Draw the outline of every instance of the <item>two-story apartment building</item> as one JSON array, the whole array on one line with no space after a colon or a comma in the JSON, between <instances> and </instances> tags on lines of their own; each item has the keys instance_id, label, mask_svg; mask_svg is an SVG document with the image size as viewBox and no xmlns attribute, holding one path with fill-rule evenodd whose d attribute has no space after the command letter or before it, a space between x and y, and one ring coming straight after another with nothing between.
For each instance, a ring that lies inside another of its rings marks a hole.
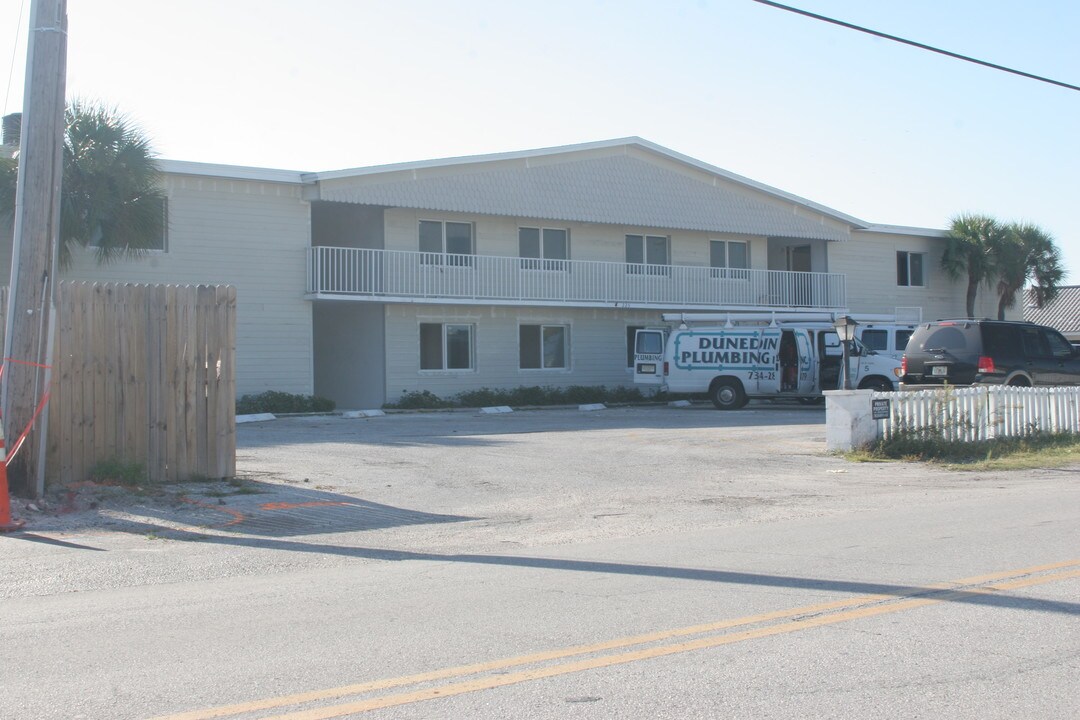
<instances>
[{"instance_id":1,"label":"two-story apartment building","mask_svg":"<svg viewBox=\"0 0 1080 720\"><path fill-rule=\"evenodd\" d=\"M242 394L272 389L329 396L341 407L376 407L409 391L425 389L445 397L470 388L530 385L617 385L630 383L630 340L635 329L659 323L663 312L813 309L890 314L898 308L919 308L924 319L963 314L964 287L940 273L943 231L874 225L634 137L573 146L318 173L308 173L163 161L170 227L159 251L102 267L87 253L78 253L66 278L138 282L227 283L238 286L238 389Z\"/></svg>"}]
</instances>

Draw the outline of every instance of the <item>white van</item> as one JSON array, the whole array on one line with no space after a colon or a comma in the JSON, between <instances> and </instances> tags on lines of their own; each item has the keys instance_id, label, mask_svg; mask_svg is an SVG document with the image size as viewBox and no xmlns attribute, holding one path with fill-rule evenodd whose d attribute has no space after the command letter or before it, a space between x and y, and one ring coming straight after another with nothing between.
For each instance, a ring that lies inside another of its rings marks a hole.
<instances>
[{"instance_id":1,"label":"white van","mask_svg":"<svg viewBox=\"0 0 1080 720\"><path fill-rule=\"evenodd\" d=\"M918 324L907 324L876 322L870 322L856 326L856 335L864 346L881 354L900 360L906 348L908 341Z\"/></svg>"},{"instance_id":2,"label":"white van","mask_svg":"<svg viewBox=\"0 0 1080 720\"><path fill-rule=\"evenodd\" d=\"M792 398L807 403L821 401L823 389L837 389L841 382L842 348L834 328L824 324L806 324L759 327L681 327L675 330L647 329L636 332L634 375L635 383L656 386L671 393L706 393L718 409L742 408L750 398ZM891 391L896 389L900 366L899 361L871 350L856 339L852 341L849 363L852 387Z\"/></svg>"}]
</instances>

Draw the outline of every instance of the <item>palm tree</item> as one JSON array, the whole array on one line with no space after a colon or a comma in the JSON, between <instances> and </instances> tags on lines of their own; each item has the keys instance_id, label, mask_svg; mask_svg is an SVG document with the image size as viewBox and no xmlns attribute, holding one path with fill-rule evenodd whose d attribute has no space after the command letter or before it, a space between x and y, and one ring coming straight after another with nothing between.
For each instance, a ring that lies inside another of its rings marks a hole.
<instances>
[{"instance_id":1,"label":"palm tree","mask_svg":"<svg viewBox=\"0 0 1080 720\"><path fill-rule=\"evenodd\" d=\"M975 301L979 285L993 277L996 272L995 249L1004 243L1007 235L1007 228L992 217L976 214L962 214L952 219L947 236L947 242L940 266L950 278L957 279L965 275L968 281L966 295L966 312L968 317L975 317Z\"/></svg>"},{"instance_id":2,"label":"palm tree","mask_svg":"<svg viewBox=\"0 0 1080 720\"><path fill-rule=\"evenodd\" d=\"M1013 307L1018 293L1029 280L1033 280L1032 295L1038 307L1054 299L1058 290L1058 286L1064 274L1060 259L1060 254L1051 235L1035 225L1028 223L1013 223L1008 226L1006 238L995 250L998 278L997 291L999 296L998 319L1003 321L1006 309Z\"/></svg>"},{"instance_id":3,"label":"palm tree","mask_svg":"<svg viewBox=\"0 0 1080 720\"><path fill-rule=\"evenodd\" d=\"M105 263L122 255L138 254L158 243L165 229L164 194L159 185L159 171L148 140L139 128L114 108L75 101L66 110L62 176L59 260L62 266L69 265L72 246L95 247L99 262ZM0 213L10 219L14 213L17 158L2 158L0 162Z\"/></svg>"}]
</instances>

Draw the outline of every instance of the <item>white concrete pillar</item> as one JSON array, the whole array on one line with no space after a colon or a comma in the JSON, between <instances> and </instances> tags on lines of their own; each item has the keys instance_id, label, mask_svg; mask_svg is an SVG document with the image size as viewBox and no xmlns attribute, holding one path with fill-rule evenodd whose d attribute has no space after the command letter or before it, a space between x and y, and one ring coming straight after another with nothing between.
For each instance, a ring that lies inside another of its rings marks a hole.
<instances>
[{"instance_id":1,"label":"white concrete pillar","mask_svg":"<svg viewBox=\"0 0 1080 720\"><path fill-rule=\"evenodd\" d=\"M878 421L872 419L872 410L871 397L875 391L868 390L841 390L825 391L826 405L826 449L831 452L836 451L846 452L870 444L878 438Z\"/></svg>"}]
</instances>

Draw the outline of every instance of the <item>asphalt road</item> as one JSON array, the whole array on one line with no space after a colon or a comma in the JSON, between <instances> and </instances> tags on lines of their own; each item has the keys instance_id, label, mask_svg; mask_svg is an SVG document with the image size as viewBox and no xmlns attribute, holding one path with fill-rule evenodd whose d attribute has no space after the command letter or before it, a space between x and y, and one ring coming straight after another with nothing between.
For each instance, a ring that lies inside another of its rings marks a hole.
<instances>
[{"instance_id":1,"label":"asphalt road","mask_svg":"<svg viewBox=\"0 0 1080 720\"><path fill-rule=\"evenodd\" d=\"M1 537L0 614L0 718L323 718L592 718L833 717L1072 718L1080 715L1080 467L1012 473L955 473L908 464L855 464L825 454L822 410L763 406L736 413L658 407L582 413L564 409L485 417L469 413L413 414L374 419L304 418L240 427L239 463L246 492L229 494L230 486L185 488L182 496L102 500L96 508L35 520L27 533Z\"/></svg>"}]
</instances>

